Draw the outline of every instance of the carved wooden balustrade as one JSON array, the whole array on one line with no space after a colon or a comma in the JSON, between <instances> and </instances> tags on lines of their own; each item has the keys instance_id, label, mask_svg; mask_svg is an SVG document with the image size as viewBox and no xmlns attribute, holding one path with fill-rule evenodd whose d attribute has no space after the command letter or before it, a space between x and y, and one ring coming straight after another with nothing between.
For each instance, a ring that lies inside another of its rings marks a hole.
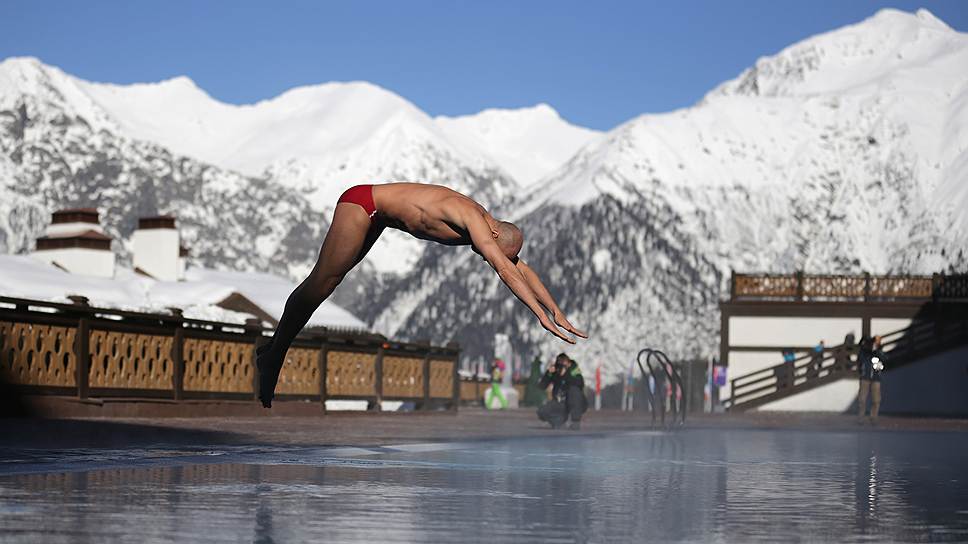
<instances>
[{"instance_id":1,"label":"carved wooden balustrade","mask_svg":"<svg viewBox=\"0 0 968 544\"><path fill-rule=\"evenodd\" d=\"M89 307L85 304L65 304L0 297L0 371L4 380L28 393L100 397L251 400L258 396L254 349L266 340L271 331L252 321L244 325L186 319L177 314L151 314ZM276 390L276 398L324 401L328 399L368 400L373 407L383 400L408 400L426 408L442 404L456 410L462 389L458 377L459 348L388 341L380 336L359 331L308 331L298 336L290 350Z\"/></svg>"},{"instance_id":2,"label":"carved wooden balustrade","mask_svg":"<svg viewBox=\"0 0 968 544\"><path fill-rule=\"evenodd\" d=\"M902 275L898 276L852 275L812 275L799 272L790 275L763 274L733 274L731 280L731 300L740 300L853 301L934 300L968 300L968 275L949 275L937 274L929 276Z\"/></svg>"}]
</instances>

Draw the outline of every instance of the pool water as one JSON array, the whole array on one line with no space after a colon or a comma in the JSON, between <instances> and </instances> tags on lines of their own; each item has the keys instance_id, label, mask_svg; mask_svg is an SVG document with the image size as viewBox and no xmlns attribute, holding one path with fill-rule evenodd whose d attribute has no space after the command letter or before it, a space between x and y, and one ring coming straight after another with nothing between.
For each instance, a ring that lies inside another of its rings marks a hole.
<instances>
[{"instance_id":1,"label":"pool water","mask_svg":"<svg viewBox=\"0 0 968 544\"><path fill-rule=\"evenodd\" d=\"M900 432L829 432L689 429L676 432L643 432L597 436L562 435L552 438L360 448L276 448L264 446L196 449L158 447L134 450L76 450L56 452L6 452L0 465L0 542L169 542L173 541L238 542L626 542L657 541L736 542L793 540L855 542L968 540L968 435L957 433Z\"/></svg>"}]
</instances>

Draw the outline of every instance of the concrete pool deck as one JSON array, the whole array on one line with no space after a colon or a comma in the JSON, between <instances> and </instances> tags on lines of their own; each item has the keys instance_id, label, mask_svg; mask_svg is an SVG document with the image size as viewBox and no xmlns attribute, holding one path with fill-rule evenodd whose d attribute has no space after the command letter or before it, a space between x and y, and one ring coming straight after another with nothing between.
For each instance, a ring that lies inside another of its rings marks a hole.
<instances>
[{"instance_id":1,"label":"concrete pool deck","mask_svg":"<svg viewBox=\"0 0 968 544\"><path fill-rule=\"evenodd\" d=\"M0 419L0 448L60 449L77 447L94 448L113 448L153 444L270 444L278 446L377 446L389 444L452 441L462 441L569 435L596 435L652 429L648 413L605 410L586 414L580 431L554 430L537 420L532 409L491 412L475 408L463 408L460 412L386 413L334 412L315 417L278 416L268 413L254 417L143 418ZM877 424L861 423L854 416L820 413L754 412L743 414L695 414L688 417L685 427L689 429L744 429L857 432L968 432L968 419L881 417Z\"/></svg>"}]
</instances>

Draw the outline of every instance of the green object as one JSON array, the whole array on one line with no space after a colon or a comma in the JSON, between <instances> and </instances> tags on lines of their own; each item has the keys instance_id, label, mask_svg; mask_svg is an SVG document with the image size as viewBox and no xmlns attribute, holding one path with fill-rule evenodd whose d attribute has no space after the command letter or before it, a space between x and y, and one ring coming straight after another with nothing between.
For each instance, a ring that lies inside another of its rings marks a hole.
<instances>
[{"instance_id":1,"label":"green object","mask_svg":"<svg viewBox=\"0 0 968 544\"><path fill-rule=\"evenodd\" d=\"M543 405L547 397L545 390L540 387L539 383L542 375L541 362L539 358L535 357L531 364L531 370L528 382L526 386L525 393L523 401L523 405L537 407Z\"/></svg>"},{"instance_id":2,"label":"green object","mask_svg":"<svg viewBox=\"0 0 968 544\"><path fill-rule=\"evenodd\" d=\"M492 405L495 398L499 399L501 407L501 409L508 409L508 402L506 398L501 390L500 382L492 382L491 389L491 395L488 401L487 408L492 410Z\"/></svg>"}]
</instances>

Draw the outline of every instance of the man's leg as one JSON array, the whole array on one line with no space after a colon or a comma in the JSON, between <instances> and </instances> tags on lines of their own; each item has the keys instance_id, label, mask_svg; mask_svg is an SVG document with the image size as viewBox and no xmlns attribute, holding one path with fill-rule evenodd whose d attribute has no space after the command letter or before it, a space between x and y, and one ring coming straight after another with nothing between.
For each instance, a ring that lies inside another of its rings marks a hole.
<instances>
[{"instance_id":1,"label":"man's leg","mask_svg":"<svg viewBox=\"0 0 968 544\"><path fill-rule=\"evenodd\" d=\"M509 405L508 401L501 388L501 384L494 384L495 388L495 391L499 398L501 404L501 408L505 410L508 409Z\"/></svg>"},{"instance_id":2,"label":"man's leg","mask_svg":"<svg viewBox=\"0 0 968 544\"><path fill-rule=\"evenodd\" d=\"M492 382L491 389L490 387L491 394L488 399L487 406L488 409L492 409L493 402L495 399L498 400L503 410L507 408L507 401L502 392L500 388L500 382Z\"/></svg>"},{"instance_id":3,"label":"man's leg","mask_svg":"<svg viewBox=\"0 0 968 544\"><path fill-rule=\"evenodd\" d=\"M548 422L554 428L558 428L563 424L566 417L565 406L557 400L552 399L541 406L537 411L539 419Z\"/></svg>"},{"instance_id":4,"label":"man's leg","mask_svg":"<svg viewBox=\"0 0 968 544\"><path fill-rule=\"evenodd\" d=\"M870 414L872 421L876 421L879 414L879 409L881 402L881 382L877 381L873 381L870 386L871 388L871 394L872 402Z\"/></svg>"},{"instance_id":5,"label":"man's leg","mask_svg":"<svg viewBox=\"0 0 968 544\"><path fill-rule=\"evenodd\" d=\"M339 203L336 207L331 225L321 248L317 262L310 274L289 296L282 316L270 342L258 349L257 365L260 375L260 386L259 397L265 407L270 407L278 377L287 352L296 335L301 331L320 304L327 299L348 272L364 257L383 230L383 226L372 221L361 206L351 203Z\"/></svg>"},{"instance_id":6,"label":"man's leg","mask_svg":"<svg viewBox=\"0 0 968 544\"><path fill-rule=\"evenodd\" d=\"M585 410L585 401L583 391L577 387L570 387L567 392L567 413L572 422L571 428L578 429L580 425L581 418Z\"/></svg>"},{"instance_id":7,"label":"man's leg","mask_svg":"<svg viewBox=\"0 0 968 544\"><path fill-rule=\"evenodd\" d=\"M861 379L860 381L858 397L858 417L862 418L865 414L866 410L867 398L870 385L870 381Z\"/></svg>"}]
</instances>

